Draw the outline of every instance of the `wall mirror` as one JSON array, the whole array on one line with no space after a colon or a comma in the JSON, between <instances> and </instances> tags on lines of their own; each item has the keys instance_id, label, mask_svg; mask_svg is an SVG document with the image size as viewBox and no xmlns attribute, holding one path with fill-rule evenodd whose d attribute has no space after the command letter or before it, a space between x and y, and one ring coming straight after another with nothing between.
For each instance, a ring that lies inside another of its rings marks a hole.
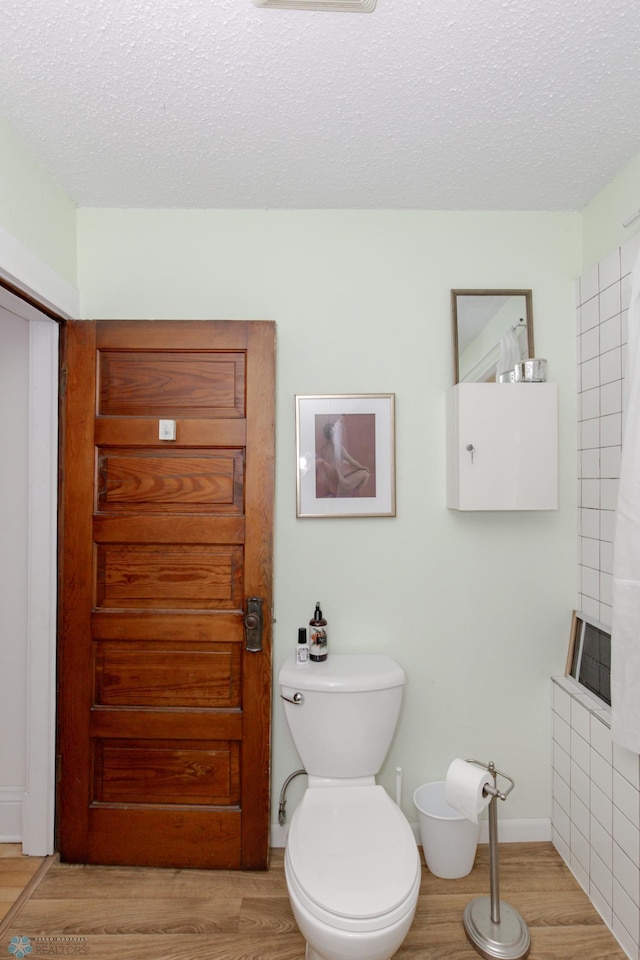
<instances>
[{"instance_id":1,"label":"wall mirror","mask_svg":"<svg viewBox=\"0 0 640 960\"><path fill-rule=\"evenodd\" d=\"M534 357L532 298L532 290L452 290L453 339L454 347L454 382L492 382L496 380L497 369L507 347L510 355L518 354L515 362Z\"/></svg>"}]
</instances>

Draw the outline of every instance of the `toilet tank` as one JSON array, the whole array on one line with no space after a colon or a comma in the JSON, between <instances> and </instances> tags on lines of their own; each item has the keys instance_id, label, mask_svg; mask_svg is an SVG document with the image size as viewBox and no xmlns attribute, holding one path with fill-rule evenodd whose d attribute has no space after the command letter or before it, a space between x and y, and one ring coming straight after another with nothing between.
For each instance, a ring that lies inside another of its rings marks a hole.
<instances>
[{"instance_id":1,"label":"toilet tank","mask_svg":"<svg viewBox=\"0 0 640 960\"><path fill-rule=\"evenodd\" d=\"M381 768L393 738L401 706L405 675L401 666L391 657L384 655L352 655L330 654L326 662L298 665L293 656L283 664L279 675L280 689L286 717L294 742L307 773L313 777L346 778L375 776Z\"/></svg>"}]
</instances>

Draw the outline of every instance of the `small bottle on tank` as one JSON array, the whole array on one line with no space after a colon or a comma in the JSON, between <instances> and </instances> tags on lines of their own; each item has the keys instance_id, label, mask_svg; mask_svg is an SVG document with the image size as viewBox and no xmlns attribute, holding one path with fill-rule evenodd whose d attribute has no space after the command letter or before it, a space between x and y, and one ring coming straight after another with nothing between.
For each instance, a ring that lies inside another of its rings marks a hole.
<instances>
[{"instance_id":1,"label":"small bottle on tank","mask_svg":"<svg viewBox=\"0 0 640 960\"><path fill-rule=\"evenodd\" d=\"M307 627L300 627L298 630L298 641L296 649L296 663L300 665L308 664L309 660L309 645L307 639Z\"/></svg>"},{"instance_id":2,"label":"small bottle on tank","mask_svg":"<svg viewBox=\"0 0 640 960\"><path fill-rule=\"evenodd\" d=\"M326 626L328 622L324 618L320 606L320 602L317 602L313 616L310 622L310 640L309 645L310 649L309 656L311 662L321 662L326 661L328 655L327 636Z\"/></svg>"}]
</instances>

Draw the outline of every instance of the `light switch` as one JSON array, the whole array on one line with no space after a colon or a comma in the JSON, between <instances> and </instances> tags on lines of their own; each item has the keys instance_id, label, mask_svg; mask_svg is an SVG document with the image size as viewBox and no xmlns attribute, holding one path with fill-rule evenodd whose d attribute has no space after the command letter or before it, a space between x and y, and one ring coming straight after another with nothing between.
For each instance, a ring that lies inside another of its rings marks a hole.
<instances>
[{"instance_id":1,"label":"light switch","mask_svg":"<svg viewBox=\"0 0 640 960\"><path fill-rule=\"evenodd\" d=\"M174 441L176 438L176 420L159 420L159 439L166 441Z\"/></svg>"}]
</instances>

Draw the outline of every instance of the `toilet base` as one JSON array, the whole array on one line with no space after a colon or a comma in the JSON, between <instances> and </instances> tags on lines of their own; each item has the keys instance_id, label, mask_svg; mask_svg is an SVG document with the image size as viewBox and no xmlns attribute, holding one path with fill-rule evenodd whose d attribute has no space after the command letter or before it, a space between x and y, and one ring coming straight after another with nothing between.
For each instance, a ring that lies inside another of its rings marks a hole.
<instances>
[{"instance_id":1,"label":"toilet base","mask_svg":"<svg viewBox=\"0 0 640 960\"><path fill-rule=\"evenodd\" d=\"M306 960L391 960L408 933L416 909L421 879L420 859L414 835L405 817L382 788L374 783L360 786L308 787L292 819L285 849L284 868L289 898L296 923L307 944Z\"/></svg>"},{"instance_id":2,"label":"toilet base","mask_svg":"<svg viewBox=\"0 0 640 960\"><path fill-rule=\"evenodd\" d=\"M332 956L328 958L318 952L308 943L306 945L305 960L334 960L336 959ZM381 958L381 960L391 960L392 955Z\"/></svg>"},{"instance_id":3,"label":"toilet base","mask_svg":"<svg viewBox=\"0 0 640 960\"><path fill-rule=\"evenodd\" d=\"M334 960L333 956L330 958L325 957L327 956L321 954L316 950L308 943L306 945L305 960ZM383 958L383 960L391 960L391 956Z\"/></svg>"},{"instance_id":4,"label":"toilet base","mask_svg":"<svg viewBox=\"0 0 640 960\"><path fill-rule=\"evenodd\" d=\"M307 942L306 945L305 960L343 960L343 955L337 955L332 952L328 955L319 952ZM377 960L390 960L398 948L395 949L392 954L385 953L385 957L377 956ZM359 953L356 955L361 958L365 954ZM367 960L369 960L370 954L366 953ZM350 956L348 960L352 960ZM348 959L345 956L344 960Z\"/></svg>"},{"instance_id":5,"label":"toilet base","mask_svg":"<svg viewBox=\"0 0 640 960\"><path fill-rule=\"evenodd\" d=\"M312 947L307 943L306 945L305 960L326 960L326 958L322 956Z\"/></svg>"},{"instance_id":6,"label":"toilet base","mask_svg":"<svg viewBox=\"0 0 640 960\"><path fill-rule=\"evenodd\" d=\"M298 904L289 890L294 917L299 929L306 941L306 960L381 960L390 960L400 947L408 932L414 916L417 903L417 896L415 897L413 907L403 919L382 930L358 933L354 933L330 928L320 923Z\"/></svg>"}]
</instances>

